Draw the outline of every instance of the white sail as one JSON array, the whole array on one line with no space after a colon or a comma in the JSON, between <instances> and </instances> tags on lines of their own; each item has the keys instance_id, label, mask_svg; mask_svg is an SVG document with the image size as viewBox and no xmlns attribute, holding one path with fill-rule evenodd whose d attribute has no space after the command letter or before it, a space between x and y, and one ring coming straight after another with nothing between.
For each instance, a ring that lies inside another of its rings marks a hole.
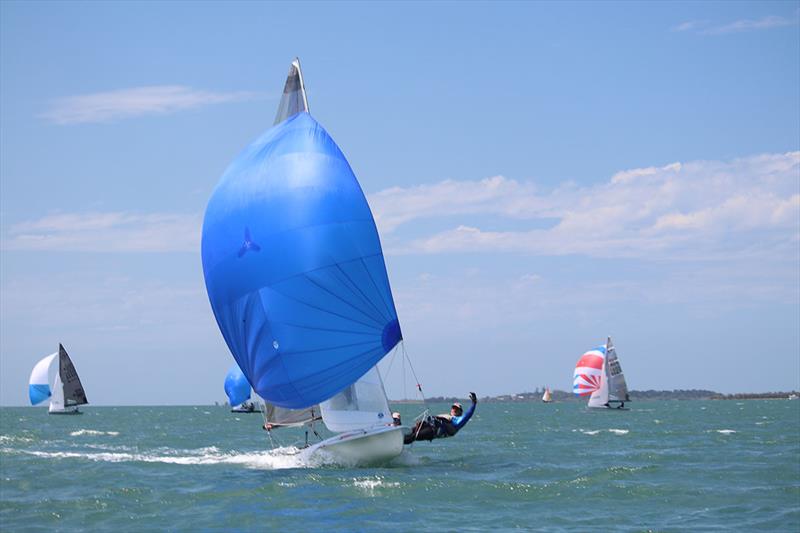
<instances>
[{"instance_id":1,"label":"white sail","mask_svg":"<svg viewBox=\"0 0 800 533\"><path fill-rule=\"evenodd\" d=\"M288 409L277 406L269 402L263 402L266 423L273 427L285 427L302 426L320 420L320 405L315 405L305 409Z\"/></svg>"},{"instance_id":2,"label":"white sail","mask_svg":"<svg viewBox=\"0 0 800 533\"><path fill-rule=\"evenodd\" d=\"M374 367L357 381L335 396L324 402L320 403L322 418L326 427L332 431L339 432L370 428L391 423L390 412L382 380L376 366Z\"/></svg>"},{"instance_id":3,"label":"white sail","mask_svg":"<svg viewBox=\"0 0 800 533\"><path fill-rule=\"evenodd\" d=\"M31 373L29 381L29 393L31 404L35 405L50 397L52 393L50 386L51 380L49 376L51 366L58 353L58 351L41 359L34 367Z\"/></svg>"},{"instance_id":4,"label":"white sail","mask_svg":"<svg viewBox=\"0 0 800 533\"><path fill-rule=\"evenodd\" d=\"M546 388L544 393L542 399L543 402L547 403L552 401L552 397L551 392L549 388Z\"/></svg>"},{"instance_id":5,"label":"white sail","mask_svg":"<svg viewBox=\"0 0 800 533\"><path fill-rule=\"evenodd\" d=\"M49 412L63 412L65 407L64 402L64 387L59 372L56 372L52 388L52 394L49 406Z\"/></svg>"},{"instance_id":6,"label":"white sail","mask_svg":"<svg viewBox=\"0 0 800 533\"><path fill-rule=\"evenodd\" d=\"M602 371L600 375L600 387L591 394L588 404L588 407L607 407L609 399L608 378L606 360L603 361Z\"/></svg>"}]
</instances>

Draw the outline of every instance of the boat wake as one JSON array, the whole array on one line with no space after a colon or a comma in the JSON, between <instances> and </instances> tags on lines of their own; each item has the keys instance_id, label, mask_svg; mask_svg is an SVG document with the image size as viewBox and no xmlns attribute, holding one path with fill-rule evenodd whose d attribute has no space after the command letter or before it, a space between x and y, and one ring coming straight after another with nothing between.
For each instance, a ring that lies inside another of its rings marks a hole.
<instances>
[{"instance_id":1,"label":"boat wake","mask_svg":"<svg viewBox=\"0 0 800 533\"><path fill-rule=\"evenodd\" d=\"M215 447L209 447L193 450L179 450L165 449L148 452L118 451L49 451L8 448L0 448L1 454L23 454L37 457L60 460L73 459L114 463L132 462L173 464L178 465L240 465L247 468L269 470L318 467L323 465L318 461L313 461L303 455L299 449L294 447L287 447L264 451L253 452L221 451Z\"/></svg>"}]
</instances>

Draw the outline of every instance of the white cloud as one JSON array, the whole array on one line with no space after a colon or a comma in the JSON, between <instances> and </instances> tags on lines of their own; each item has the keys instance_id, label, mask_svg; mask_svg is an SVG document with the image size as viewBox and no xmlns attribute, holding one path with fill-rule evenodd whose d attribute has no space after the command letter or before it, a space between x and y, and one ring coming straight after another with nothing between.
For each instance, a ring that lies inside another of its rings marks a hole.
<instances>
[{"instance_id":1,"label":"white cloud","mask_svg":"<svg viewBox=\"0 0 800 533\"><path fill-rule=\"evenodd\" d=\"M2 242L2 249L7 250L109 252L195 252L199 249L201 225L201 216L194 215L162 213L148 214L137 214L121 212L98 212L94 213L68 213L48 215L40 219L11 225Z\"/></svg>"},{"instance_id":2,"label":"white cloud","mask_svg":"<svg viewBox=\"0 0 800 533\"><path fill-rule=\"evenodd\" d=\"M604 183L586 187L566 185L549 192L539 192L534 185L498 177L477 181L447 181L436 184L385 190L369 197L381 232L388 235L388 250L397 253L517 252L545 255L580 254L603 257L661 257L695 259L751 253L757 248L762 253L787 252L786 242L797 242L800 229L800 151L783 154L766 154L728 161L697 161L621 171ZM457 215L461 220L454 228L412 240L403 240L402 226L410 222L444 216ZM481 216L499 216L522 222L538 219L556 219L558 223L547 229L536 228L511 231L488 231L480 228Z\"/></svg>"},{"instance_id":3,"label":"white cloud","mask_svg":"<svg viewBox=\"0 0 800 533\"><path fill-rule=\"evenodd\" d=\"M798 25L798 19L778 16L766 16L758 20L744 19L720 26L706 29L700 32L704 34L716 35L748 31L763 30Z\"/></svg>"},{"instance_id":4,"label":"white cloud","mask_svg":"<svg viewBox=\"0 0 800 533\"><path fill-rule=\"evenodd\" d=\"M240 91L236 92L215 92L199 90L179 85L167 85L130 88L113 91L67 97L56 100L52 103L49 110L40 116L57 124L109 122L126 118L151 114L165 114L209 105L255 99L259 97L258 93Z\"/></svg>"},{"instance_id":5,"label":"white cloud","mask_svg":"<svg viewBox=\"0 0 800 533\"><path fill-rule=\"evenodd\" d=\"M713 25L707 21L690 20L673 27L672 30L677 32L692 31L702 35L719 35L751 31L768 30L782 27L797 26L799 21L796 13L794 17L786 17L773 15L765 16L759 19L741 19L730 23L719 25Z\"/></svg>"},{"instance_id":6,"label":"white cloud","mask_svg":"<svg viewBox=\"0 0 800 533\"><path fill-rule=\"evenodd\" d=\"M677 32L688 31L694 29L703 24L702 22L694 20L686 21L678 25L673 27L672 30Z\"/></svg>"}]
</instances>

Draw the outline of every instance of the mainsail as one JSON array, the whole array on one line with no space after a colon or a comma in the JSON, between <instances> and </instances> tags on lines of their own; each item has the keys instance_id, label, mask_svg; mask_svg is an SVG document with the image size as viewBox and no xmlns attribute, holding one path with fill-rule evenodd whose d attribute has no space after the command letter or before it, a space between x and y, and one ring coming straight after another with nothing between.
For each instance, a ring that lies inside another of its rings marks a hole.
<instances>
[{"instance_id":1,"label":"mainsail","mask_svg":"<svg viewBox=\"0 0 800 533\"><path fill-rule=\"evenodd\" d=\"M628 389L622 369L614 346L610 337L608 337L606 347L607 351L606 362L607 373L609 385L609 401L629 401Z\"/></svg>"},{"instance_id":2,"label":"mainsail","mask_svg":"<svg viewBox=\"0 0 800 533\"><path fill-rule=\"evenodd\" d=\"M351 387L401 341L402 337L375 223L364 195L343 153L320 124L309 114L298 60L290 69L275 125L264 133L233 161L221 178L206 208L202 236L202 260L209 301L227 346L258 395L274 406L289 409L307 409Z\"/></svg>"},{"instance_id":3,"label":"mainsail","mask_svg":"<svg viewBox=\"0 0 800 533\"><path fill-rule=\"evenodd\" d=\"M309 112L307 98L299 60L296 58L291 64L289 70L283 93L273 125L276 125L294 115L301 112Z\"/></svg>"},{"instance_id":4,"label":"mainsail","mask_svg":"<svg viewBox=\"0 0 800 533\"><path fill-rule=\"evenodd\" d=\"M82 384L75 368L69 356L63 346L59 343L59 369L58 378L62 382L63 400L63 407L68 407L86 404L88 403Z\"/></svg>"}]
</instances>

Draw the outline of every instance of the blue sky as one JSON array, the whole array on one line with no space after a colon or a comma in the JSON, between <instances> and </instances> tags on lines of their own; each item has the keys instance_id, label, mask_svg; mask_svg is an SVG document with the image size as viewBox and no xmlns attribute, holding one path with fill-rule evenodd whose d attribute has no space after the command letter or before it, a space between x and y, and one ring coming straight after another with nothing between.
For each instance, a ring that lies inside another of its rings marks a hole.
<instances>
[{"instance_id":1,"label":"blue sky","mask_svg":"<svg viewBox=\"0 0 800 533\"><path fill-rule=\"evenodd\" d=\"M205 403L223 399L223 378L232 360L214 322L205 292L199 255L201 213L220 175L239 151L272 123L290 60L301 57L312 113L342 148L362 184L379 226L407 350L428 395L503 394L545 386L568 390L578 356L612 334L632 389L707 388L727 392L800 389L800 2L528 3L266 3L6 2L0 3L0 404L25 404L28 378L35 361L65 343L95 404ZM396 362L386 379L390 398L404 395L402 372Z\"/></svg>"}]
</instances>

